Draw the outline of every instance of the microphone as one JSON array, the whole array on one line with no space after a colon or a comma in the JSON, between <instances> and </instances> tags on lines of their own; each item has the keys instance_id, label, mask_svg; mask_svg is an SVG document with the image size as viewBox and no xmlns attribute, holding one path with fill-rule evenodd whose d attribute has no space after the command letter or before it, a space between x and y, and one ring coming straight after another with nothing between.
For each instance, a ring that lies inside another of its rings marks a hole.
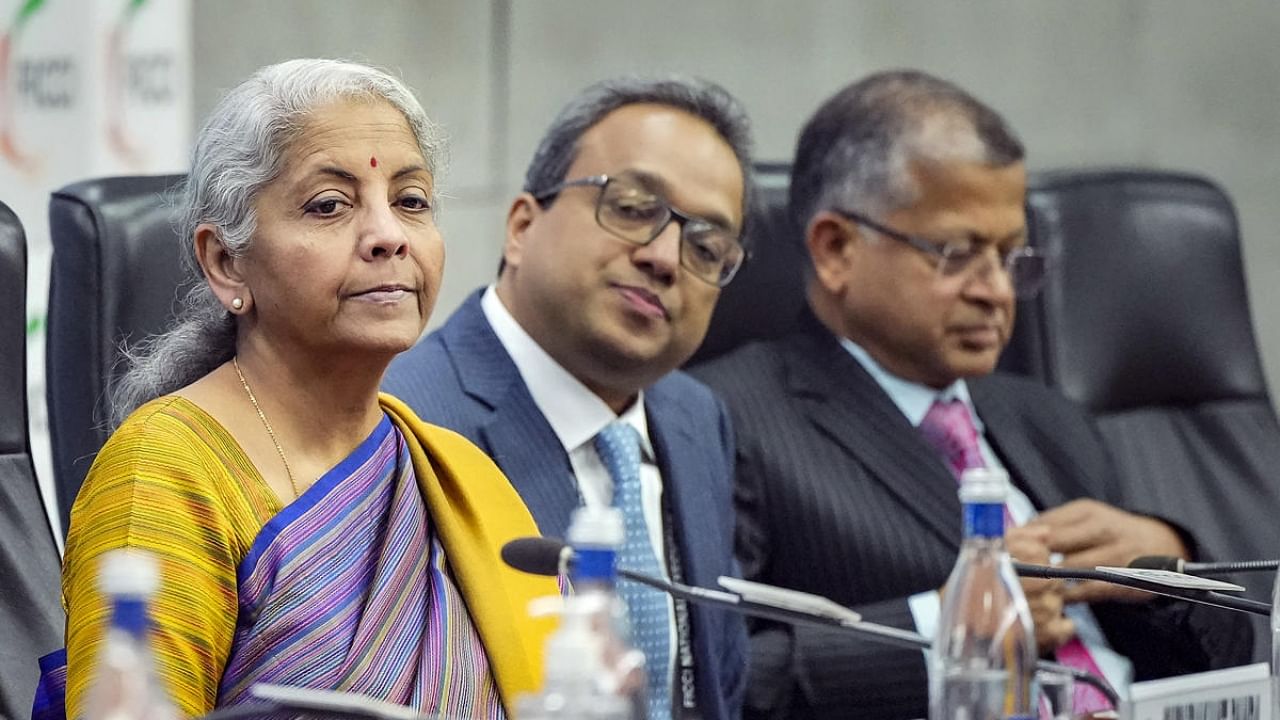
<instances>
[{"instance_id":1,"label":"microphone","mask_svg":"<svg viewBox=\"0 0 1280 720\"><path fill-rule=\"evenodd\" d=\"M1014 562L1014 568L1017 574L1024 577L1075 580L1095 580L1165 596L1189 602L1234 610L1269 617L1271 613L1270 605L1258 601L1226 595L1206 588L1209 582L1222 589L1243 590L1240 586L1159 570L1132 570L1136 574L1141 573L1140 577L1124 574L1127 568L1111 568L1087 569L1053 567Z\"/></svg>"},{"instance_id":2,"label":"microphone","mask_svg":"<svg viewBox=\"0 0 1280 720\"><path fill-rule=\"evenodd\" d=\"M738 592L726 592L671 582L618 567L619 576L695 603L723 608L749 616L777 621L792 625L815 625L907 649L930 650L932 641L913 631L864 621L854 612L820 596L738 579L721 577L719 582ZM501 558L512 568L533 574L544 575L562 574L572 566L575 554L572 547L557 539L541 537L527 537L508 541L501 550ZM1119 696L1106 680L1081 669L1045 660L1037 660L1037 669L1070 676L1077 681L1093 686L1106 696L1114 707L1119 707Z\"/></svg>"},{"instance_id":3,"label":"microphone","mask_svg":"<svg viewBox=\"0 0 1280 720\"><path fill-rule=\"evenodd\" d=\"M500 550L501 558L508 566L526 573L545 576L553 576L566 574L575 554L571 546L557 539L544 537L523 537L507 542Z\"/></svg>"},{"instance_id":4,"label":"microphone","mask_svg":"<svg viewBox=\"0 0 1280 720\"><path fill-rule=\"evenodd\" d=\"M875 637L884 642L912 649L929 649L932 642L917 633L898 628L865 622L855 613L828 601L828 606L821 606L824 599L802 593L763 586L788 599L779 602L766 600L753 594L752 600L742 594L688 585L650 576L619 567L617 571L619 577L636 582L691 602L726 608L746 615L792 624L805 624L837 628L853 634ZM543 575L563 574L573 563L575 554L572 547L555 538L527 537L508 541L501 550L501 558L512 568L532 574ZM760 585L732 579L725 579L734 584Z\"/></svg>"},{"instance_id":5,"label":"microphone","mask_svg":"<svg viewBox=\"0 0 1280 720\"><path fill-rule=\"evenodd\" d=\"M1167 556L1143 556L1135 559L1127 567L1132 568L1164 570L1173 572L1207 576L1251 572L1274 571L1280 566L1280 560L1261 560L1226 562L1189 562L1177 557Z\"/></svg>"}]
</instances>

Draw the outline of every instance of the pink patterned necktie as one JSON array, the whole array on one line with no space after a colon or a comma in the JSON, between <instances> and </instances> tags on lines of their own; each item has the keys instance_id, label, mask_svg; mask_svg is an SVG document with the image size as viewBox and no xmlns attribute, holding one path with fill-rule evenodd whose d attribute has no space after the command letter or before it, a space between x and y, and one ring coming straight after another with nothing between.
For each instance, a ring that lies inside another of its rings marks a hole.
<instances>
[{"instance_id":1,"label":"pink patterned necktie","mask_svg":"<svg viewBox=\"0 0 1280 720\"><path fill-rule=\"evenodd\" d=\"M986 466L982 456L977 431L968 408L962 401L954 399L946 401L937 399L929 409L920 425L920 430L928 442L939 452L958 482L965 470ZM1103 677L1102 673L1085 644L1076 635L1054 653L1058 662ZM1073 691L1073 712L1079 714L1113 708L1105 695L1091 686L1077 682ZM1005 512L1006 527L1013 525L1007 506Z\"/></svg>"},{"instance_id":2,"label":"pink patterned necktie","mask_svg":"<svg viewBox=\"0 0 1280 720\"><path fill-rule=\"evenodd\" d=\"M958 481L966 469L985 467L978 440L978 435L967 406L959 400L944 401L940 399L933 403L920 424L920 429L927 441L939 452Z\"/></svg>"},{"instance_id":3,"label":"pink patterned necktie","mask_svg":"<svg viewBox=\"0 0 1280 720\"><path fill-rule=\"evenodd\" d=\"M1098 678L1105 678L1088 648L1077 635L1055 651L1055 659L1061 664L1086 671ZM1103 710L1115 709L1107 698L1095 687L1076 680L1073 687L1073 715L1077 716Z\"/></svg>"},{"instance_id":4,"label":"pink patterned necktie","mask_svg":"<svg viewBox=\"0 0 1280 720\"><path fill-rule=\"evenodd\" d=\"M919 427L926 440L941 454L958 483L967 469L987 467L981 452L977 430L968 407L958 399L947 400L937 399L928 410ZM1004 513L1005 528L1015 525L1006 505Z\"/></svg>"}]
</instances>

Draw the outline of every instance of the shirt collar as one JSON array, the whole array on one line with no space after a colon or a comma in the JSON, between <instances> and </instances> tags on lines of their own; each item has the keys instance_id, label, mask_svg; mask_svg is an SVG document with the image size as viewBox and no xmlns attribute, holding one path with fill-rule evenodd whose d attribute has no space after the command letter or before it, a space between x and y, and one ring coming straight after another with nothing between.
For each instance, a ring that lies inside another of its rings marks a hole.
<instances>
[{"instance_id":1,"label":"shirt collar","mask_svg":"<svg viewBox=\"0 0 1280 720\"><path fill-rule=\"evenodd\" d=\"M481 308L493 331L512 359L535 403L550 425L566 452L570 453L590 441L611 422L622 421L632 426L639 434L642 457L652 463L655 456L648 433L643 392L638 393L635 402L620 415L616 415L606 403L552 358L523 328L504 305L491 284L481 297Z\"/></svg>"},{"instance_id":2,"label":"shirt collar","mask_svg":"<svg viewBox=\"0 0 1280 720\"><path fill-rule=\"evenodd\" d=\"M840 338L840 343L863 367L889 396L913 426L918 427L934 402L956 400L963 402L969 413L979 434L983 433L983 426L975 410L967 385L963 379L959 379L941 390L901 378L891 373L882 366L861 346L846 338Z\"/></svg>"}]
</instances>

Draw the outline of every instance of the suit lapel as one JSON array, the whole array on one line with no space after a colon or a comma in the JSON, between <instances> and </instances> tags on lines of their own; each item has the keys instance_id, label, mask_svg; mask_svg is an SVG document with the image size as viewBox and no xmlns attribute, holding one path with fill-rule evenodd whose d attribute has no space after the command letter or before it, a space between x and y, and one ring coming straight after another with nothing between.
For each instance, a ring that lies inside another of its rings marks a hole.
<instances>
[{"instance_id":1,"label":"suit lapel","mask_svg":"<svg viewBox=\"0 0 1280 720\"><path fill-rule=\"evenodd\" d=\"M985 437L1005 466L1013 482L1026 493L1038 509L1056 506L1069 498L1085 494L1082 488L1073 493L1067 484L1074 485L1074 479L1066 477L1054 479L1045 461L1044 449L1037 444L1028 431L1028 420L1017 413L996 388L979 378L968 383L974 405L985 427Z\"/></svg>"},{"instance_id":2,"label":"suit lapel","mask_svg":"<svg viewBox=\"0 0 1280 720\"><path fill-rule=\"evenodd\" d=\"M715 463L708 460L708 441L705 434L716 429L697 428L694 417L683 397L671 391L661 381L645 391L645 409L650 435L671 513L669 537L674 537L684 583L715 588L717 575L727 571L729 564L724 557L731 551L717 531L726 509L711 501L713 495L705 490L718 480L710 475L715 472ZM699 706L704 712L713 711L720 701L708 698L723 680L716 668L727 649L708 608L693 604L689 609L692 646L697 669ZM705 437L700 439L694 433L701 429ZM713 452L720 452L720 445L716 444Z\"/></svg>"},{"instance_id":3,"label":"suit lapel","mask_svg":"<svg viewBox=\"0 0 1280 720\"><path fill-rule=\"evenodd\" d=\"M579 503L579 496L569 460L552 428L538 408L512 359L493 331L480 307L480 291L471 296L442 329L443 341L457 368L464 392L490 408L492 413L479 429L482 447L502 470L525 502L543 535L562 538L567 530L570 514Z\"/></svg>"},{"instance_id":4,"label":"suit lapel","mask_svg":"<svg viewBox=\"0 0 1280 720\"><path fill-rule=\"evenodd\" d=\"M709 470L706 447L693 433L694 422L680 397L668 392L661 382L645 391L646 417L659 469L663 478L663 492L668 494L679 555L686 579L695 582L708 582L710 578L703 578L700 549L719 542L713 538L703 543L704 531L711 527L704 518L714 517L725 509L714 507L709 501L709 495L701 490L710 486L713 479L704 476Z\"/></svg>"},{"instance_id":5,"label":"suit lapel","mask_svg":"<svg viewBox=\"0 0 1280 720\"><path fill-rule=\"evenodd\" d=\"M952 547L959 548L961 509L957 495L957 482L934 451L864 368L812 316L805 320L808 332L785 346L786 379L791 393L814 425L858 460L870 477L896 496L927 527Z\"/></svg>"}]
</instances>

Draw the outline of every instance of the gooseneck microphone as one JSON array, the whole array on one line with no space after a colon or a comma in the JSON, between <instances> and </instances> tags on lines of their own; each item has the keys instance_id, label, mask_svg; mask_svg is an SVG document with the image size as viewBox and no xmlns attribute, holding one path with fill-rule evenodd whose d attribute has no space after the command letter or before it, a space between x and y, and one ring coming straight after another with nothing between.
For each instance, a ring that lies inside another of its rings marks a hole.
<instances>
[{"instance_id":1,"label":"gooseneck microphone","mask_svg":"<svg viewBox=\"0 0 1280 720\"><path fill-rule=\"evenodd\" d=\"M744 581L722 578L722 582L743 593L727 592L677 583L618 568L619 576L695 603L723 608L749 616L778 621L792 625L816 625L879 642L909 649L929 650L932 641L913 631L864 621L854 612L823 598L782 588ZM501 550L502 560L514 569L538 575L563 575L573 565L574 549L556 538L528 537L508 541ZM1114 707L1119 707L1119 696L1104 679L1081 669L1039 659L1037 669L1071 676L1077 681L1095 687L1110 700Z\"/></svg>"},{"instance_id":2,"label":"gooseneck microphone","mask_svg":"<svg viewBox=\"0 0 1280 720\"><path fill-rule=\"evenodd\" d=\"M1258 601L1226 595L1212 590L1191 588L1180 582L1174 582L1170 579L1158 579L1153 576L1142 578L1117 574L1113 571L1043 566L1019 562L1013 562L1014 568L1018 576L1052 579L1079 580L1095 580L1194 603L1229 609L1269 617L1271 613L1271 605ZM1239 586L1231 586L1235 589L1242 590Z\"/></svg>"},{"instance_id":3,"label":"gooseneck microphone","mask_svg":"<svg viewBox=\"0 0 1280 720\"><path fill-rule=\"evenodd\" d=\"M919 634L899 628L861 621L855 612L847 611L841 616L804 607L782 605L746 599L740 594L672 582L618 567L618 576L692 602L726 608L746 615L792 624L805 624L837 628L853 634L874 637L883 642L912 649L929 649L931 642ZM514 569L537 575L561 575L572 566L574 555L572 548L555 538L527 537L510 541L500 550L503 561Z\"/></svg>"},{"instance_id":4,"label":"gooseneck microphone","mask_svg":"<svg viewBox=\"0 0 1280 720\"><path fill-rule=\"evenodd\" d=\"M552 576L567 574L575 553L571 546L557 539L542 537L525 537L509 541L501 548L500 555L504 563L510 567L533 575Z\"/></svg>"},{"instance_id":5,"label":"gooseneck microphone","mask_svg":"<svg viewBox=\"0 0 1280 720\"><path fill-rule=\"evenodd\" d=\"M1163 570L1194 575L1208 576L1250 572L1276 571L1280 567L1280 560L1262 560L1223 562L1189 562L1177 557L1169 556L1141 556L1129 563L1128 567L1133 568Z\"/></svg>"}]
</instances>

